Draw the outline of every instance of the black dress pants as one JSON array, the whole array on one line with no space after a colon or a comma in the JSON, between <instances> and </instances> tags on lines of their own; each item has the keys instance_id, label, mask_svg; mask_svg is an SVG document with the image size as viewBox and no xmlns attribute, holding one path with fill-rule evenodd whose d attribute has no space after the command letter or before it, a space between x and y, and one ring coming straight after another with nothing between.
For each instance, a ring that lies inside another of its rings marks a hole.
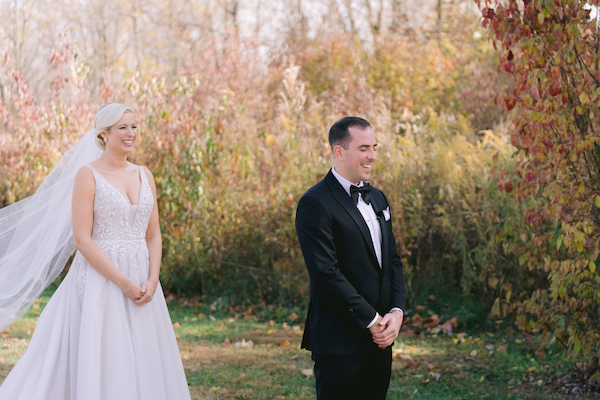
<instances>
[{"instance_id":1,"label":"black dress pants","mask_svg":"<svg viewBox=\"0 0 600 400\"><path fill-rule=\"evenodd\" d=\"M383 350L375 350L368 353L355 355L328 355L312 353L312 359L316 362L314 367L316 382L317 400L384 400L389 386L391 373L392 355L391 346Z\"/></svg>"}]
</instances>

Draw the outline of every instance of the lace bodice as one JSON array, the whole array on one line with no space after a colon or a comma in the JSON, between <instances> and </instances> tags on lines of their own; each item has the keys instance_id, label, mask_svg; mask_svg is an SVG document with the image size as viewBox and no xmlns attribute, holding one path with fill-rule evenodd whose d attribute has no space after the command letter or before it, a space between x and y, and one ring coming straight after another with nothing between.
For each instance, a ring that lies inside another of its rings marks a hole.
<instances>
[{"instance_id":1,"label":"lace bodice","mask_svg":"<svg viewBox=\"0 0 600 400\"><path fill-rule=\"evenodd\" d=\"M132 205L127 197L92 167L88 165L94 176L96 183L96 190L94 204L92 239L97 242L107 240L144 240L152 211L154 200L152 192L148 182L146 174L140 165L139 169L141 184L138 205Z\"/></svg>"}]
</instances>

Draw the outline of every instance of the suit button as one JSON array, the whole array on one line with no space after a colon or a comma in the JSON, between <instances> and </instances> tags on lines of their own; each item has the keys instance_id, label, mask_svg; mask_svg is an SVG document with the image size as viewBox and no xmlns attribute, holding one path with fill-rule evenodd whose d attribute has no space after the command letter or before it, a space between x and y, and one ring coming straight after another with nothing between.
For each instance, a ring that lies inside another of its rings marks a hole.
<instances>
[{"instance_id":1,"label":"suit button","mask_svg":"<svg viewBox=\"0 0 600 400\"><path fill-rule=\"evenodd\" d=\"M352 309L347 310L350 312L351 312L355 311Z\"/></svg>"}]
</instances>

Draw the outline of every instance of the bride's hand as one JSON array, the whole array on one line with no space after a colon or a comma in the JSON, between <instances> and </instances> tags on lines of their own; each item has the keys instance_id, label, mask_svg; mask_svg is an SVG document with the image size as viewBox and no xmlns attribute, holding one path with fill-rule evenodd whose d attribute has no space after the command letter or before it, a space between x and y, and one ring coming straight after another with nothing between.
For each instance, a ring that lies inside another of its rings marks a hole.
<instances>
[{"instance_id":1,"label":"bride's hand","mask_svg":"<svg viewBox=\"0 0 600 400\"><path fill-rule=\"evenodd\" d=\"M135 300L136 304L142 305L146 304L151 301L155 293L158 283L158 281L149 280L141 286L140 293L141 291L141 297Z\"/></svg>"},{"instance_id":2,"label":"bride's hand","mask_svg":"<svg viewBox=\"0 0 600 400\"><path fill-rule=\"evenodd\" d=\"M124 294L130 298L134 300L140 299L142 297L143 293L142 293L140 285L136 282L132 280L131 281L131 285L130 287Z\"/></svg>"}]
</instances>

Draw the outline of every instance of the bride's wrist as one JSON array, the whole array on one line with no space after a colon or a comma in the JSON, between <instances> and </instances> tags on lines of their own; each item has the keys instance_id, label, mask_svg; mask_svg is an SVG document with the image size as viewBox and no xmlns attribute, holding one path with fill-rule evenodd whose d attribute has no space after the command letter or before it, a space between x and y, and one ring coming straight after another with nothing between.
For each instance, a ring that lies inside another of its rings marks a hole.
<instances>
[{"instance_id":1,"label":"bride's wrist","mask_svg":"<svg viewBox=\"0 0 600 400\"><path fill-rule=\"evenodd\" d=\"M127 291L130 291L133 285L133 280L125 276L117 283L117 285L123 293L127 293Z\"/></svg>"}]
</instances>

